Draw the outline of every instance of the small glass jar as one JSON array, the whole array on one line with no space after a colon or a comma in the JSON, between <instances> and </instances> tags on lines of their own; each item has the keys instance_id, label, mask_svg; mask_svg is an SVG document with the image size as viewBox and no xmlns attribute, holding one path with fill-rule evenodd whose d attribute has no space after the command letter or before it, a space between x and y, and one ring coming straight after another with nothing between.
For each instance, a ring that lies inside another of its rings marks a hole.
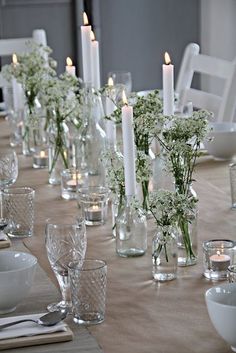
<instances>
[{"instance_id":1,"label":"small glass jar","mask_svg":"<svg viewBox=\"0 0 236 353\"><path fill-rule=\"evenodd\" d=\"M164 227L158 227L156 234L153 238L152 245L152 262L153 266L152 273L154 280L162 282L172 280L177 277L178 253L177 243L177 239L176 235L177 231L174 227L168 226Z\"/></svg>"},{"instance_id":2,"label":"small glass jar","mask_svg":"<svg viewBox=\"0 0 236 353\"><path fill-rule=\"evenodd\" d=\"M209 279L214 280L223 280L227 279L228 275L228 271L227 270L229 266L233 263L234 255L234 246L235 246L234 242L230 240L220 239L213 239L215 240L210 240L203 242L203 256L204 276Z\"/></svg>"},{"instance_id":3,"label":"small glass jar","mask_svg":"<svg viewBox=\"0 0 236 353\"><path fill-rule=\"evenodd\" d=\"M109 194L109 189L105 187L101 186L92 186L88 187L79 188L77 193L78 201L78 206L81 207L81 213L85 220L85 225L92 226L104 224L107 218L107 213Z\"/></svg>"},{"instance_id":4,"label":"small glass jar","mask_svg":"<svg viewBox=\"0 0 236 353\"><path fill-rule=\"evenodd\" d=\"M139 209L134 207L131 202L132 197L126 197L123 203L119 209L118 214L116 218L116 251L119 256L124 257L135 257L144 255L147 249L147 226L146 217L143 212Z\"/></svg>"},{"instance_id":5,"label":"small glass jar","mask_svg":"<svg viewBox=\"0 0 236 353\"><path fill-rule=\"evenodd\" d=\"M86 185L86 182L88 174L79 171L74 168L68 168L70 169L66 169L61 172L61 197L67 200L75 199L77 198L77 194L76 193L78 188L80 188Z\"/></svg>"}]
</instances>

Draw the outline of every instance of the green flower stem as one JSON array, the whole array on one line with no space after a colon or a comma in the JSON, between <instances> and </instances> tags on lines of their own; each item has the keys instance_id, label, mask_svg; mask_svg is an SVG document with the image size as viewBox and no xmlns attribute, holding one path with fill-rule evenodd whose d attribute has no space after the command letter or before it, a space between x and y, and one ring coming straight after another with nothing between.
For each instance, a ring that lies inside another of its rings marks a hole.
<instances>
[{"instance_id":1,"label":"green flower stem","mask_svg":"<svg viewBox=\"0 0 236 353\"><path fill-rule=\"evenodd\" d=\"M192 250L192 245L189 232L189 224L188 220L187 220L180 216L178 224L182 234L185 248L186 250L186 255L187 259L192 259L196 258L196 255L194 253L193 248Z\"/></svg>"}]
</instances>

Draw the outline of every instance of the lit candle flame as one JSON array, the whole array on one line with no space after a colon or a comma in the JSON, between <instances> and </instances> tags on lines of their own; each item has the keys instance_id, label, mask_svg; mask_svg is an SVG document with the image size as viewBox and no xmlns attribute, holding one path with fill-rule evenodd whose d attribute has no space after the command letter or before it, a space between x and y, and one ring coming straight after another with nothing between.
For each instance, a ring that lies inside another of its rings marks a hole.
<instances>
[{"instance_id":1,"label":"lit candle flame","mask_svg":"<svg viewBox=\"0 0 236 353\"><path fill-rule=\"evenodd\" d=\"M95 35L93 31L91 31L90 34L91 41L95 41Z\"/></svg>"},{"instance_id":2,"label":"lit candle flame","mask_svg":"<svg viewBox=\"0 0 236 353\"><path fill-rule=\"evenodd\" d=\"M109 76L108 81L108 86L112 87L113 85L114 87L114 82L111 76L110 78Z\"/></svg>"},{"instance_id":3,"label":"lit candle flame","mask_svg":"<svg viewBox=\"0 0 236 353\"><path fill-rule=\"evenodd\" d=\"M72 66L73 64L73 63L70 57L68 57L67 56L66 61L67 66Z\"/></svg>"},{"instance_id":4,"label":"lit candle flame","mask_svg":"<svg viewBox=\"0 0 236 353\"><path fill-rule=\"evenodd\" d=\"M168 52L165 52L164 56L165 62L166 66L167 65L171 64L171 60L169 55Z\"/></svg>"},{"instance_id":5,"label":"lit candle flame","mask_svg":"<svg viewBox=\"0 0 236 353\"><path fill-rule=\"evenodd\" d=\"M122 98L124 105L128 105L128 103L124 89L122 93Z\"/></svg>"},{"instance_id":6,"label":"lit candle flame","mask_svg":"<svg viewBox=\"0 0 236 353\"><path fill-rule=\"evenodd\" d=\"M15 53L12 55L12 61L15 66L18 62L17 57L17 55Z\"/></svg>"},{"instance_id":7,"label":"lit candle flame","mask_svg":"<svg viewBox=\"0 0 236 353\"><path fill-rule=\"evenodd\" d=\"M88 19L86 12L83 12L83 21L85 26L89 24Z\"/></svg>"},{"instance_id":8,"label":"lit candle flame","mask_svg":"<svg viewBox=\"0 0 236 353\"><path fill-rule=\"evenodd\" d=\"M219 257L221 254L219 250L216 252Z\"/></svg>"},{"instance_id":9,"label":"lit candle flame","mask_svg":"<svg viewBox=\"0 0 236 353\"><path fill-rule=\"evenodd\" d=\"M46 156L45 151L41 151L40 153L40 157L44 158Z\"/></svg>"},{"instance_id":10,"label":"lit candle flame","mask_svg":"<svg viewBox=\"0 0 236 353\"><path fill-rule=\"evenodd\" d=\"M94 205L93 204L92 209L95 211L99 210L99 206L98 205Z\"/></svg>"}]
</instances>

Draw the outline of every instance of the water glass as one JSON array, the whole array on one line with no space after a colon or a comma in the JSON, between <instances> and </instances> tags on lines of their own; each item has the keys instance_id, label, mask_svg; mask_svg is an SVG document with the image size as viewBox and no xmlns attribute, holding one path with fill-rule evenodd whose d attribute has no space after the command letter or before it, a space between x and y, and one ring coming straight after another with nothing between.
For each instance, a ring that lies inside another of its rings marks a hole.
<instances>
[{"instance_id":1,"label":"water glass","mask_svg":"<svg viewBox=\"0 0 236 353\"><path fill-rule=\"evenodd\" d=\"M68 273L68 267L70 264L77 263L78 267L82 267L83 262L85 255L87 243L86 234L86 229L84 220L79 219L72 224L58 224L49 219L47 222L45 231L46 235L46 248L49 261L58 281L61 290L62 300L58 303L52 303L46 308L50 311L63 310L70 311L71 307L71 294Z\"/></svg>"},{"instance_id":2,"label":"water glass","mask_svg":"<svg viewBox=\"0 0 236 353\"><path fill-rule=\"evenodd\" d=\"M105 314L106 286L107 278L107 266L105 262L101 260L93 260L89 259L84 261L82 268L75 263L69 268L69 276L71 285L72 305L72 309L73 319L76 323L85 325L101 323L104 320Z\"/></svg>"},{"instance_id":3,"label":"water glass","mask_svg":"<svg viewBox=\"0 0 236 353\"><path fill-rule=\"evenodd\" d=\"M33 235L34 219L34 204L35 192L33 188L27 187L18 187L12 188L4 189L2 193L4 216L6 219L8 224L6 230L8 236L18 238L29 237Z\"/></svg>"},{"instance_id":4,"label":"water glass","mask_svg":"<svg viewBox=\"0 0 236 353\"><path fill-rule=\"evenodd\" d=\"M111 78L112 78L114 87L116 92L116 100L120 100L119 99L122 95L122 91L125 90L126 95L129 96L132 90L132 79L131 74L130 72L120 71L113 71L108 73L108 79Z\"/></svg>"}]
</instances>

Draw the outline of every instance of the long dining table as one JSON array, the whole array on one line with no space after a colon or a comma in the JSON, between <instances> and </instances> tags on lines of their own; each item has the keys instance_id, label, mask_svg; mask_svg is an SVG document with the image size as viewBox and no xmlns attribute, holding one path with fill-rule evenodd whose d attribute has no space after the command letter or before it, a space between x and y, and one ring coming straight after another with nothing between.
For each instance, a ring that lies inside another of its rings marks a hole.
<instances>
[{"instance_id":1,"label":"long dining table","mask_svg":"<svg viewBox=\"0 0 236 353\"><path fill-rule=\"evenodd\" d=\"M208 155L199 159L197 164L194 187L198 195L199 201L198 234L199 260L196 266L178 268L178 276L176 280L163 283L154 282L152 278L152 262L151 247L152 237L155 231L155 226L152 220L148 220L148 250L144 256L133 258L122 258L117 255L115 249L115 240L112 236L111 216L103 226L87 227L87 257L106 260L108 268L108 273L106 307L106 313L104 322L98 325L84 327L74 324L71 316L66 320L74 333L74 340L70 342L7 350L10 352L60 352L149 353L153 352L158 353L227 353L231 352L229 345L217 334L208 316L204 295L206 290L213 286L222 284L225 282L212 282L203 277L202 250L202 241L210 239L224 238L236 240L235 230L236 222L236 211L231 209L230 190L228 167L229 161L216 161ZM17 147L19 163L19 176L16 182L15 186L30 186L36 190L34 235L30 238L26 238L22 240L12 240L12 248L30 252L38 258L39 265L37 275L30 296L23 301L11 315L39 312L45 310L47 304L60 298L56 280L47 259L44 238L45 219L52 217L59 222L66 215L76 216L78 211L76 200L69 201L62 199L60 195L60 186L53 186L48 184L48 171L44 169L32 169L32 158L23 156ZM3 118L0 122L0 149L7 148L9 144L9 128L7 123Z\"/></svg>"}]
</instances>

